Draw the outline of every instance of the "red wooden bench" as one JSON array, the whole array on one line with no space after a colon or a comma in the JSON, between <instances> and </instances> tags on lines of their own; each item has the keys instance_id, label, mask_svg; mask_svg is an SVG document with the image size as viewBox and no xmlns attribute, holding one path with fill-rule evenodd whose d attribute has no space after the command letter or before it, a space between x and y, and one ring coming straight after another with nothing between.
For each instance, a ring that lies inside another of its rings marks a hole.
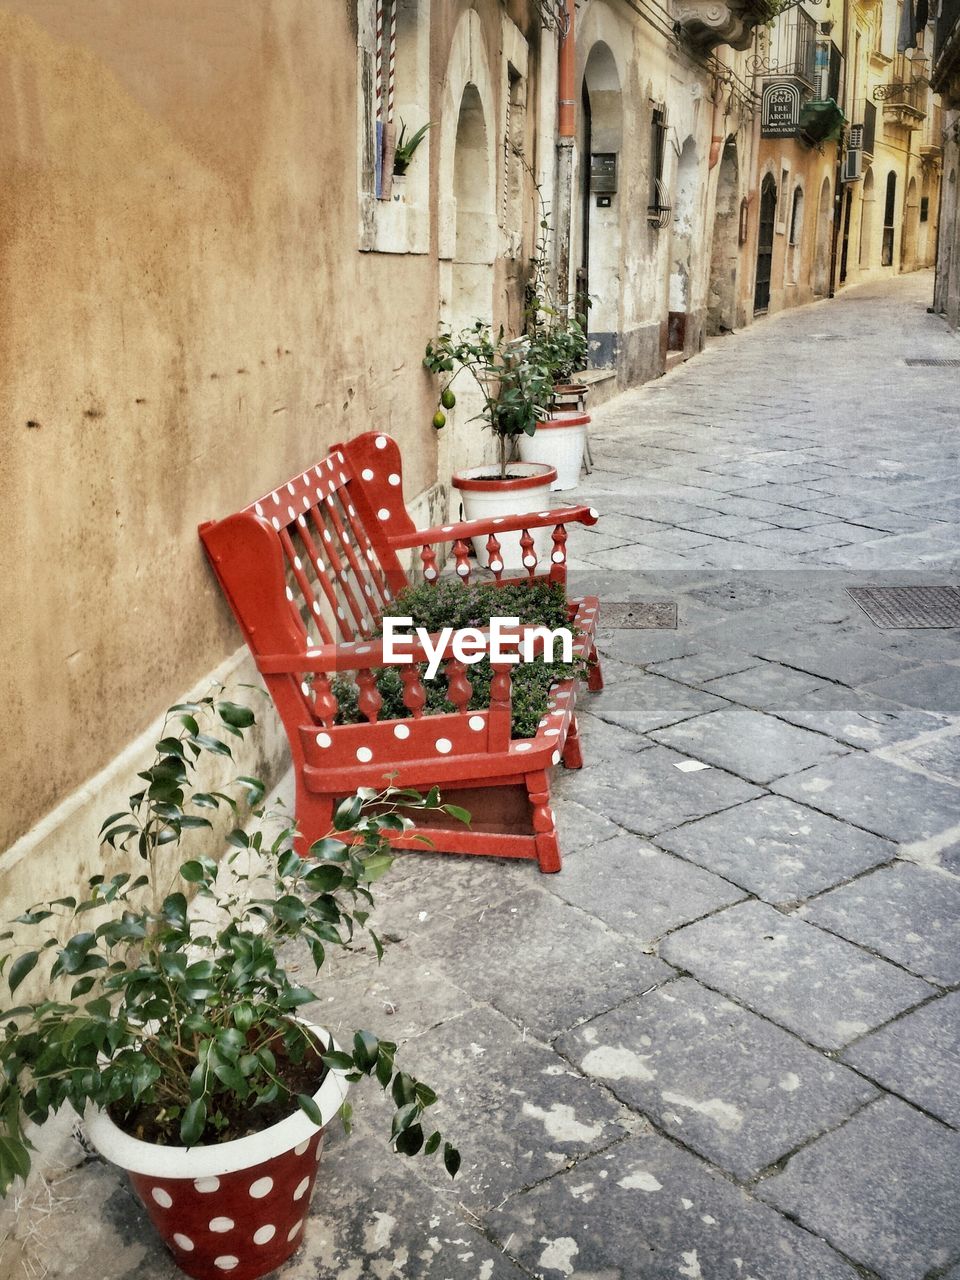
<instances>
[{"instance_id":1,"label":"red wooden bench","mask_svg":"<svg viewBox=\"0 0 960 1280\"><path fill-rule=\"evenodd\" d=\"M381 608L412 580L397 554L417 549L422 577L435 582L440 574L434 545L452 543L455 570L465 582L470 577L469 539L486 536L487 566L498 582L519 581L504 578L498 534L520 530L527 577L538 577L533 531L552 527L550 559L541 577L566 582L566 524L596 522L597 512L584 506L416 530L403 504L401 453L391 437L371 432L334 447L323 461L234 515L200 526L201 540L288 733L296 780L296 813L303 848L329 831L334 803L360 786L381 788L388 774L396 786L440 787L445 801L458 801L474 815L469 829L447 818L427 831L436 851L537 859L542 872L560 870L560 852L549 793L550 769L562 760L568 768L582 766L575 714L577 681L568 679L552 686L549 709L532 739L511 739L511 665L496 663L489 710L467 712L471 689L462 663L449 659L444 667L453 713L423 716L424 693L416 665L385 662L381 642L372 638L380 626ZM580 631L574 649L591 662L589 688L603 687L594 640L599 608L595 597L569 602L570 617ZM381 719L374 668L399 666L410 719ZM331 674L353 672L365 723L338 724ZM424 847L409 835L393 840L398 847Z\"/></svg>"}]
</instances>

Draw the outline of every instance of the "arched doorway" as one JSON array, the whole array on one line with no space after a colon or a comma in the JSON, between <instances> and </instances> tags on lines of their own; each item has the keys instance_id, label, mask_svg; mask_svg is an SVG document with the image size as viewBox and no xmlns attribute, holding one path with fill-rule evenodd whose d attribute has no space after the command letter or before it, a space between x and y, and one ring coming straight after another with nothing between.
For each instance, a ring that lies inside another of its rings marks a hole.
<instances>
[{"instance_id":1,"label":"arched doorway","mask_svg":"<svg viewBox=\"0 0 960 1280\"><path fill-rule=\"evenodd\" d=\"M490 141L481 97L476 84L469 83L463 88L457 121L452 174L453 245L445 319L455 332L470 326L478 319L493 320L495 201L490 163ZM457 381L458 406L450 418L447 439L457 466L479 465L490 452L490 442L474 419L483 402L479 390L467 376Z\"/></svg>"},{"instance_id":2,"label":"arched doorway","mask_svg":"<svg viewBox=\"0 0 960 1280\"><path fill-rule=\"evenodd\" d=\"M685 140L679 159L673 201L673 220L671 226L670 272L668 299L668 350L683 351L686 345L688 317L693 310L693 278L695 233L697 229L699 200L698 163L695 139L689 137Z\"/></svg>"},{"instance_id":3,"label":"arched doorway","mask_svg":"<svg viewBox=\"0 0 960 1280\"><path fill-rule=\"evenodd\" d=\"M773 175L768 173L764 178L761 187L755 285L754 314L763 314L769 309L775 217L777 200L777 189Z\"/></svg>"},{"instance_id":4,"label":"arched doorway","mask_svg":"<svg viewBox=\"0 0 960 1280\"><path fill-rule=\"evenodd\" d=\"M739 258L739 212L738 191L739 181L738 158L735 140L729 139L724 148L719 168L707 311L707 331L711 336L736 327L736 293Z\"/></svg>"},{"instance_id":5,"label":"arched doorway","mask_svg":"<svg viewBox=\"0 0 960 1280\"><path fill-rule=\"evenodd\" d=\"M595 367L615 367L618 352L621 308L620 273L621 242L619 197L617 193L594 194L591 189L591 171L593 166L619 169L623 129L623 115L620 80L613 54L606 42L598 41L591 47L584 70L581 93L582 106L579 143L580 169L579 267L577 271L577 293L589 297L588 324L590 343L590 363Z\"/></svg>"},{"instance_id":6,"label":"arched doorway","mask_svg":"<svg viewBox=\"0 0 960 1280\"><path fill-rule=\"evenodd\" d=\"M868 268L871 264L871 260L873 248L873 224L875 197L874 192L874 180L872 167L863 174L861 198L861 218L860 229L859 262L861 270Z\"/></svg>"},{"instance_id":7,"label":"arched doorway","mask_svg":"<svg viewBox=\"0 0 960 1280\"><path fill-rule=\"evenodd\" d=\"M904 211L900 261L901 272L909 272L917 268L917 247L919 227L919 198L917 181L914 176L910 181L907 189L906 206Z\"/></svg>"},{"instance_id":8,"label":"arched doorway","mask_svg":"<svg viewBox=\"0 0 960 1280\"><path fill-rule=\"evenodd\" d=\"M896 173L892 169L887 176L885 194L883 230L881 256L881 266L892 266L894 258L894 253L896 206Z\"/></svg>"},{"instance_id":9,"label":"arched doorway","mask_svg":"<svg viewBox=\"0 0 960 1280\"><path fill-rule=\"evenodd\" d=\"M824 296L829 292L830 282L831 237L830 232L832 220L831 201L831 189L829 177L824 177L818 204L815 255L813 269L813 293L818 296Z\"/></svg>"}]
</instances>

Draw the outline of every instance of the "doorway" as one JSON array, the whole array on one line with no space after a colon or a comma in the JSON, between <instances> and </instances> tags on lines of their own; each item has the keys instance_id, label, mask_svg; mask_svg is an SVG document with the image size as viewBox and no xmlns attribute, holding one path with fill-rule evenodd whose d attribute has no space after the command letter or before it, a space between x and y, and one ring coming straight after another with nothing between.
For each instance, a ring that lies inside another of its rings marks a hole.
<instances>
[{"instance_id":1,"label":"doorway","mask_svg":"<svg viewBox=\"0 0 960 1280\"><path fill-rule=\"evenodd\" d=\"M767 173L761 187L754 306L754 314L765 314L769 307L777 192L776 184L772 175Z\"/></svg>"},{"instance_id":2,"label":"doorway","mask_svg":"<svg viewBox=\"0 0 960 1280\"><path fill-rule=\"evenodd\" d=\"M719 169L714 231L710 272L710 283L707 313L707 331L712 336L736 327L736 291L739 260L739 203L737 198L739 181L737 148L734 140L730 138L725 145Z\"/></svg>"},{"instance_id":3,"label":"doorway","mask_svg":"<svg viewBox=\"0 0 960 1280\"><path fill-rule=\"evenodd\" d=\"M621 256L620 199L617 191L593 192L591 183L592 161L614 176L613 186L618 186L623 127L621 87L615 60L609 46L598 40L591 48L586 62L581 89L582 108L579 142L579 253L577 275L578 310L581 298L590 300L587 310L591 367L613 367L617 364L621 309L620 260Z\"/></svg>"}]
</instances>

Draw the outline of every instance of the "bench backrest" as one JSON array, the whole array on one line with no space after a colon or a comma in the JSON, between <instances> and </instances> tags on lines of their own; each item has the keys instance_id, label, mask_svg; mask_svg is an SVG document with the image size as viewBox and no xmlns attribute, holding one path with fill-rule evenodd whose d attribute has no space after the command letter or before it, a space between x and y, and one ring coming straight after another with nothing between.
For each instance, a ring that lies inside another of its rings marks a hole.
<instances>
[{"instance_id":1,"label":"bench backrest","mask_svg":"<svg viewBox=\"0 0 960 1280\"><path fill-rule=\"evenodd\" d=\"M381 433L370 432L333 447L325 459L230 517L200 526L200 535L215 572L255 658L271 654L302 654L319 645L370 637L379 627L382 609L407 583L407 574L386 536L411 533L416 529L404 506L400 452L394 440ZM299 676L265 677L287 727L317 719L311 684Z\"/></svg>"}]
</instances>

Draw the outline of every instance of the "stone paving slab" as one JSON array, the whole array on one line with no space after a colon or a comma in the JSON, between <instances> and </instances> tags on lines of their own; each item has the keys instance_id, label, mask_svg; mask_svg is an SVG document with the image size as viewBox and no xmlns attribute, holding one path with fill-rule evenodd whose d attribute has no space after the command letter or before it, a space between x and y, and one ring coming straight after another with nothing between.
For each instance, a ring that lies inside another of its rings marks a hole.
<instances>
[{"instance_id":1,"label":"stone paving slab","mask_svg":"<svg viewBox=\"0 0 960 1280\"><path fill-rule=\"evenodd\" d=\"M686 772L675 767L690 760L688 756L657 746L623 763L616 773L592 779L589 791L580 795L580 801L633 833L647 836L737 804L761 794L758 788L720 769Z\"/></svg>"},{"instance_id":2,"label":"stone paving slab","mask_svg":"<svg viewBox=\"0 0 960 1280\"><path fill-rule=\"evenodd\" d=\"M718 677L736 674L761 664L744 652L719 652L708 650L650 665L650 671L685 684L699 686Z\"/></svg>"},{"instance_id":3,"label":"stone paving slab","mask_svg":"<svg viewBox=\"0 0 960 1280\"><path fill-rule=\"evenodd\" d=\"M882 652L864 640L838 642L836 637L824 637L822 641L803 638L791 644L770 644L761 635L755 651L760 656L843 685L859 686L917 664L909 659Z\"/></svg>"},{"instance_id":4,"label":"stone paving slab","mask_svg":"<svg viewBox=\"0 0 960 1280\"><path fill-rule=\"evenodd\" d=\"M848 1257L868 1267L885 1280L919 1280L954 1262L960 1254L960 1136L894 1098L886 1098L865 1109L835 1132L821 1138L791 1158L784 1172L761 1183L757 1192L764 1200L797 1217L805 1227L826 1239Z\"/></svg>"},{"instance_id":5,"label":"stone paving slab","mask_svg":"<svg viewBox=\"0 0 960 1280\"><path fill-rule=\"evenodd\" d=\"M866 691L912 706L953 716L960 716L960 666L951 664L937 664L888 678L878 680L866 686Z\"/></svg>"},{"instance_id":6,"label":"stone paving slab","mask_svg":"<svg viewBox=\"0 0 960 1280\"><path fill-rule=\"evenodd\" d=\"M878 1093L872 1086L772 1024L690 979L680 979L618 1007L560 1038L556 1047L585 1073L606 1083L621 1100L644 1113L662 1130L741 1179L750 1178L811 1137L837 1125Z\"/></svg>"},{"instance_id":7,"label":"stone paving slab","mask_svg":"<svg viewBox=\"0 0 960 1280\"><path fill-rule=\"evenodd\" d=\"M820 731L849 745L869 750L905 741L949 724L946 717L922 711L871 694L837 685L828 685L793 700L779 703L776 709L778 717L799 725Z\"/></svg>"},{"instance_id":8,"label":"stone paving slab","mask_svg":"<svg viewBox=\"0 0 960 1280\"><path fill-rule=\"evenodd\" d=\"M878 870L823 895L801 908L803 917L880 954L929 981L945 986L960 983L960 883L918 866L899 863Z\"/></svg>"},{"instance_id":9,"label":"stone paving slab","mask_svg":"<svg viewBox=\"0 0 960 1280\"><path fill-rule=\"evenodd\" d=\"M657 835L655 843L728 879L770 903L784 903L804 899L894 857L898 846L782 797L767 796Z\"/></svg>"},{"instance_id":10,"label":"stone paving slab","mask_svg":"<svg viewBox=\"0 0 960 1280\"><path fill-rule=\"evenodd\" d=\"M960 824L960 790L871 755L858 754L824 763L773 783L772 789L808 805L852 822L888 839L904 842L923 840L949 830Z\"/></svg>"},{"instance_id":11,"label":"stone paving slab","mask_svg":"<svg viewBox=\"0 0 960 1280\"><path fill-rule=\"evenodd\" d=\"M312 1213L306 1220L304 1250L279 1272L285 1280L364 1280L368 1278L407 1276L433 1280L469 1277L479 1280L519 1280L528 1275L502 1254L455 1205L456 1183L452 1181L446 1194L437 1192L417 1177L417 1161L390 1154L384 1143L357 1134L325 1151Z\"/></svg>"},{"instance_id":12,"label":"stone paving slab","mask_svg":"<svg viewBox=\"0 0 960 1280\"><path fill-rule=\"evenodd\" d=\"M847 750L823 735L783 723L771 716L744 707L726 707L649 734L654 741L719 767L723 767L752 782L765 784Z\"/></svg>"},{"instance_id":13,"label":"stone paving slab","mask_svg":"<svg viewBox=\"0 0 960 1280\"><path fill-rule=\"evenodd\" d=\"M665 960L821 1048L837 1049L935 993L936 988L803 921L758 902L745 902L674 932L661 943L660 954Z\"/></svg>"},{"instance_id":14,"label":"stone paving slab","mask_svg":"<svg viewBox=\"0 0 960 1280\"><path fill-rule=\"evenodd\" d=\"M476 1210L498 1204L505 1196L559 1172L569 1162L602 1149L625 1137L636 1119L607 1092L569 1067L554 1051L516 1027L512 1021L489 1008L479 1008L404 1045L403 1067L433 1085L441 1099L436 1108L436 1123L460 1147L463 1163L455 1188L458 1201ZM385 1105L371 1105L375 1089L368 1088L358 1133L384 1126ZM424 1161L417 1172L434 1187L445 1191L450 1181L439 1164Z\"/></svg>"},{"instance_id":15,"label":"stone paving slab","mask_svg":"<svg viewBox=\"0 0 960 1280\"><path fill-rule=\"evenodd\" d=\"M419 952L424 965L437 970L477 999L488 1003L545 1042L579 1022L673 976L673 969L643 951L634 935L616 933L602 921L537 886L508 902L459 920L454 930L432 938ZM557 940L562 939L566 962L557 964Z\"/></svg>"},{"instance_id":16,"label":"stone paving slab","mask_svg":"<svg viewBox=\"0 0 960 1280\"><path fill-rule=\"evenodd\" d=\"M622 835L592 849L584 858L566 863L563 872L550 880L549 891L601 920L630 939L647 947L670 930L744 898L742 891L724 879L661 852L635 835Z\"/></svg>"},{"instance_id":17,"label":"stone paving slab","mask_svg":"<svg viewBox=\"0 0 960 1280\"><path fill-rule=\"evenodd\" d=\"M960 992L951 992L871 1033L844 1051L843 1059L887 1089L899 1094L955 1128L960 1128Z\"/></svg>"},{"instance_id":18,"label":"stone paving slab","mask_svg":"<svg viewBox=\"0 0 960 1280\"><path fill-rule=\"evenodd\" d=\"M511 1199L486 1220L496 1240L534 1275L549 1280L568 1277L596 1280L741 1280L855 1280L857 1273L823 1243L758 1202L664 1138L650 1134L629 1141Z\"/></svg>"},{"instance_id":19,"label":"stone paving slab","mask_svg":"<svg viewBox=\"0 0 960 1280\"><path fill-rule=\"evenodd\" d=\"M955 724L946 731L917 744L905 747L897 753L897 759L918 767L946 781L960 784L960 725Z\"/></svg>"},{"instance_id":20,"label":"stone paving slab","mask_svg":"<svg viewBox=\"0 0 960 1280\"><path fill-rule=\"evenodd\" d=\"M589 712L598 718L636 733L644 733L669 725L724 705L721 699L696 689L691 689L660 676L647 674L625 686L612 683L591 698Z\"/></svg>"},{"instance_id":21,"label":"stone paving slab","mask_svg":"<svg viewBox=\"0 0 960 1280\"><path fill-rule=\"evenodd\" d=\"M711 680L702 685L705 690L735 702L758 710L776 708L785 701L819 690L828 689L832 686L816 678L777 664L760 662L749 669Z\"/></svg>"}]
</instances>

